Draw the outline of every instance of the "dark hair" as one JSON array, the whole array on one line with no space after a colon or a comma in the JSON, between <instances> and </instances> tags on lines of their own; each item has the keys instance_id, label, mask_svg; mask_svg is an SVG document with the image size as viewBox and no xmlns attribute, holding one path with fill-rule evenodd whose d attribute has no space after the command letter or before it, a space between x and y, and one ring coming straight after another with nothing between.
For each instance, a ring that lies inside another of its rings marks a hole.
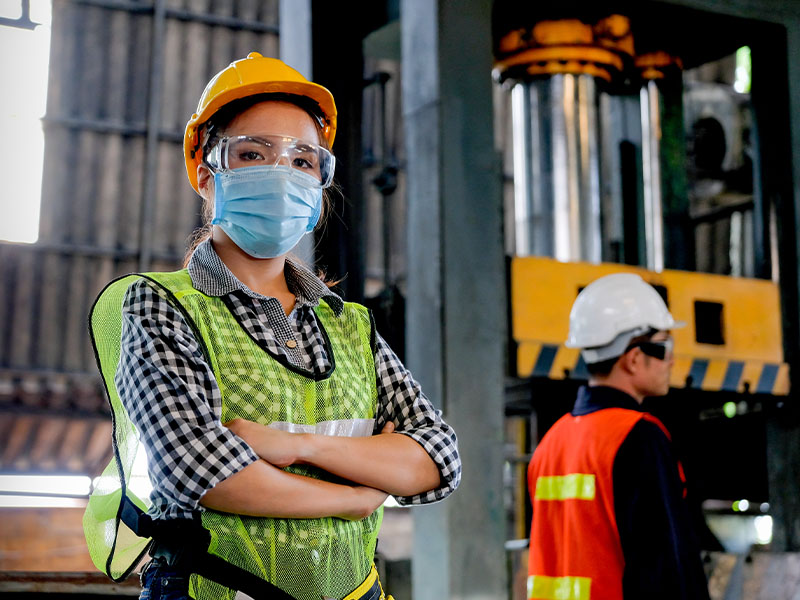
<instances>
[{"instance_id":1,"label":"dark hair","mask_svg":"<svg viewBox=\"0 0 800 600\"><path fill-rule=\"evenodd\" d=\"M633 337L628 343L626 350L621 355L598 362L586 365L587 370L590 375L594 377L599 376L606 376L610 374L614 366L618 361L627 351L632 346L637 343L649 341L659 331L651 328L645 333L641 335Z\"/></svg>"},{"instance_id":2,"label":"dark hair","mask_svg":"<svg viewBox=\"0 0 800 600\"><path fill-rule=\"evenodd\" d=\"M615 357L598 362L585 365L590 376L604 376L609 375L613 367L619 359L620 356Z\"/></svg>"},{"instance_id":3,"label":"dark hair","mask_svg":"<svg viewBox=\"0 0 800 600\"><path fill-rule=\"evenodd\" d=\"M199 139L201 139L203 163L209 153L224 135L226 129L236 117L259 103L270 101L290 103L302 109L311 117L318 134L321 147L331 150L324 132L324 117L318 103L307 97L282 93L263 93L237 99L224 105L199 127ZM190 236L187 250L184 256L183 266L186 267L195 249L202 243L211 237L212 232L213 202L208 199L204 199L201 211L202 225L195 229ZM335 183L323 191L322 207L318 227L323 223L332 201L329 190L339 190ZM318 272L319 278L329 285L335 285L336 282L328 282L324 273Z\"/></svg>"}]
</instances>

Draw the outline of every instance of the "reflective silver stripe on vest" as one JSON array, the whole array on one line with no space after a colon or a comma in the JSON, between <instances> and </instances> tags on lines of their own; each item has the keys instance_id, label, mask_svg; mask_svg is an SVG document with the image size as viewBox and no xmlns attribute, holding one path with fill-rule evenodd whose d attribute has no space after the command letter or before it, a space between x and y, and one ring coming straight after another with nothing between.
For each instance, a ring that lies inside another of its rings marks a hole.
<instances>
[{"instance_id":1,"label":"reflective silver stripe on vest","mask_svg":"<svg viewBox=\"0 0 800 600\"><path fill-rule=\"evenodd\" d=\"M322 435L348 437L367 437L373 434L375 419L348 419L324 421L313 425L292 423L284 421L270 423L269 427L283 431L294 433L313 433Z\"/></svg>"}]
</instances>

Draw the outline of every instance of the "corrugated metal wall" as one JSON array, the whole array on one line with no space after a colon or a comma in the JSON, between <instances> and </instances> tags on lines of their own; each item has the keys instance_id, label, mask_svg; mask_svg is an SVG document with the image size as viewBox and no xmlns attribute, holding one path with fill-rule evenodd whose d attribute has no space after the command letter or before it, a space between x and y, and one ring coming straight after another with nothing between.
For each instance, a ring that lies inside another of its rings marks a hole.
<instances>
[{"instance_id":1,"label":"corrugated metal wall","mask_svg":"<svg viewBox=\"0 0 800 600\"><path fill-rule=\"evenodd\" d=\"M110 427L87 330L87 314L94 298L106 283L117 275L140 270L169 270L180 266L190 232L199 223L200 201L187 182L182 154L183 129L208 79L228 63L254 50L271 57L278 54L278 0L54 0L48 102L45 123L45 162L39 242L33 246L0 243L0 472L36 470L71 472L95 472L108 456Z\"/></svg>"}]
</instances>

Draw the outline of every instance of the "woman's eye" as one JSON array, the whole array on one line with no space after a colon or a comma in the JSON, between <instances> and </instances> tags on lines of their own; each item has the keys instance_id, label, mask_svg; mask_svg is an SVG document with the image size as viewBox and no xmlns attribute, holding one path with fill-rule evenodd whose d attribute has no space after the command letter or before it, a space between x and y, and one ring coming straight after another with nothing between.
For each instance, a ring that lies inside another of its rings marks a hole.
<instances>
[{"instance_id":1,"label":"woman's eye","mask_svg":"<svg viewBox=\"0 0 800 600\"><path fill-rule=\"evenodd\" d=\"M308 160L304 158L295 158L292 165L296 168L309 169L313 168L313 164Z\"/></svg>"},{"instance_id":2,"label":"woman's eye","mask_svg":"<svg viewBox=\"0 0 800 600\"><path fill-rule=\"evenodd\" d=\"M259 153L255 151L247 151L241 152L238 156L239 160L246 161L254 161L263 160L263 156Z\"/></svg>"}]
</instances>

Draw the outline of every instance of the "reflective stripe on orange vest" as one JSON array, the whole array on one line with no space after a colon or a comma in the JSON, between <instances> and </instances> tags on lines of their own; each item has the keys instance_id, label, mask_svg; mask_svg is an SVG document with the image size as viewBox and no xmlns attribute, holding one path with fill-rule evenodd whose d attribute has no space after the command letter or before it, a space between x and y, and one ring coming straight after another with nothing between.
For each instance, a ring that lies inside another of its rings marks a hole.
<instances>
[{"instance_id":1,"label":"reflective stripe on orange vest","mask_svg":"<svg viewBox=\"0 0 800 600\"><path fill-rule=\"evenodd\" d=\"M590 600L589 589L593 600L619 600L622 596L622 579L625 565L614 513L613 482L613 464L618 449L631 430L644 417L642 412L619 408L609 408L580 416L564 415L544 436L534 454L528 474L533 510L528 574L532 577L529 598L539 600Z\"/></svg>"},{"instance_id":2,"label":"reflective stripe on orange vest","mask_svg":"<svg viewBox=\"0 0 800 600\"><path fill-rule=\"evenodd\" d=\"M561 476L542 476L537 479L535 494L535 499L540 500L565 500L569 499L594 500L596 492L595 479L595 474L577 473L573 473Z\"/></svg>"},{"instance_id":3,"label":"reflective stripe on orange vest","mask_svg":"<svg viewBox=\"0 0 800 600\"><path fill-rule=\"evenodd\" d=\"M552 577L541 575L530 575L527 582L527 599L532 600L590 600L591 579L586 577Z\"/></svg>"}]
</instances>

